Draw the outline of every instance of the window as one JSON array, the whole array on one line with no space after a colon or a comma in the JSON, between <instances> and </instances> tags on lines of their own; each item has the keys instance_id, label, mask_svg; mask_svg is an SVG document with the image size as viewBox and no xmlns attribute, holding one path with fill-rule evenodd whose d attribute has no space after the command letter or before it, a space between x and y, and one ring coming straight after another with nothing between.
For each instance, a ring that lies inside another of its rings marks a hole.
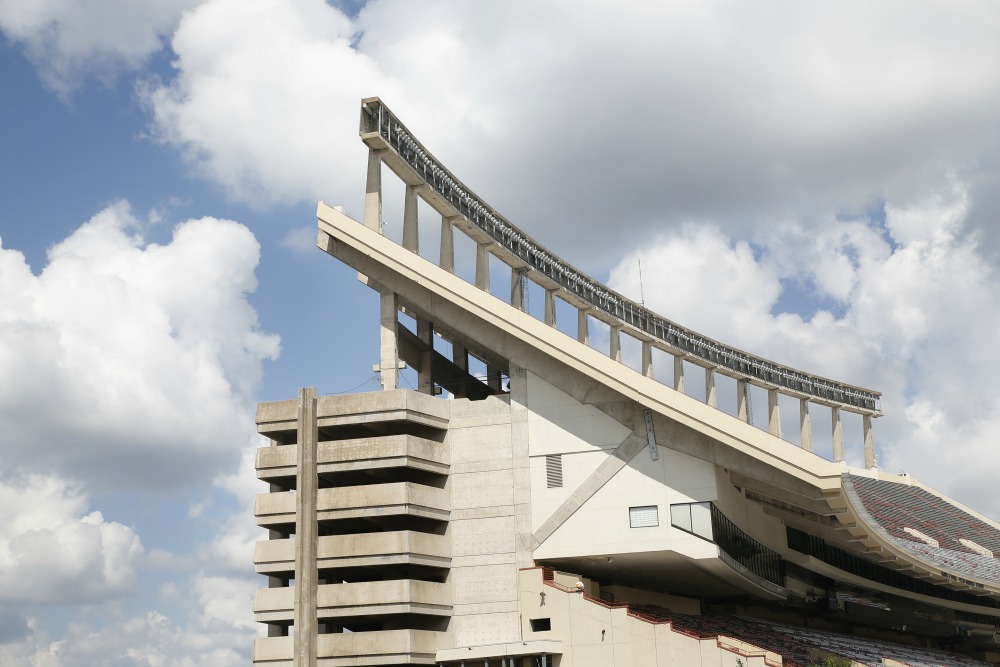
<instances>
[{"instance_id":1,"label":"window","mask_svg":"<svg viewBox=\"0 0 1000 667\"><path fill-rule=\"evenodd\" d=\"M537 619L530 619L531 632L545 632L551 630L551 622L550 618L541 618Z\"/></svg>"},{"instance_id":2,"label":"window","mask_svg":"<svg viewBox=\"0 0 1000 667\"><path fill-rule=\"evenodd\" d=\"M563 485L562 459L560 454L546 455L546 476L547 488L561 488Z\"/></svg>"},{"instance_id":3,"label":"window","mask_svg":"<svg viewBox=\"0 0 1000 667\"><path fill-rule=\"evenodd\" d=\"M659 525L658 516L658 506L645 506L629 507L629 513L630 527L634 528L649 527L655 527Z\"/></svg>"},{"instance_id":4,"label":"window","mask_svg":"<svg viewBox=\"0 0 1000 667\"><path fill-rule=\"evenodd\" d=\"M671 515L671 525L678 528L708 540L713 540L712 524L710 503L704 502L702 503L694 503L671 505L670 509Z\"/></svg>"}]
</instances>

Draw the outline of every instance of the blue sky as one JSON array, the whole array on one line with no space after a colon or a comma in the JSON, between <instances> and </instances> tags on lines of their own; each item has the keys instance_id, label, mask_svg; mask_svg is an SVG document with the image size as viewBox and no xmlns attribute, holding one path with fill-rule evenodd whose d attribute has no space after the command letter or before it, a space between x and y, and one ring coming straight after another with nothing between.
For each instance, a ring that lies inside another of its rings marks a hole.
<instances>
[{"instance_id":1,"label":"blue sky","mask_svg":"<svg viewBox=\"0 0 1000 667\"><path fill-rule=\"evenodd\" d=\"M1000 12L992 3L845 3L835 7L785 3L636 3L625 10L580 2L323 2L319 0L163 0L0 2L0 192L0 504L9 509L0 520L0 664L43 666L245 664L256 631L251 619L253 524L253 412L256 401L289 398L302 385L327 393L373 388L377 301L350 270L313 248L316 201L339 204L359 218L366 155L356 133L359 100L378 94L461 179L541 242L624 293L639 299L638 260L645 302L671 319L764 356L884 392L884 416L875 424L880 466L909 472L993 517L1000 514L992 489L1000 466L993 447L1000 411L996 395L1000 228L1000 53L995 38ZM386 233L399 238L403 188L387 174ZM425 209L422 246L433 260L436 222ZM857 434L848 433L851 463L861 463Z\"/></svg>"}]
</instances>

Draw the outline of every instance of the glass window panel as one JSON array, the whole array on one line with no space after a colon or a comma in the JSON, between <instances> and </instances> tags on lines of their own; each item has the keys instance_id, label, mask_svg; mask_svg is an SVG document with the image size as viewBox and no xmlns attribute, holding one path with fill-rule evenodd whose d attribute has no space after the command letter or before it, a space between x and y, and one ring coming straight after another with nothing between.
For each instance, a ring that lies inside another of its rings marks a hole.
<instances>
[{"instance_id":1,"label":"glass window panel","mask_svg":"<svg viewBox=\"0 0 1000 667\"><path fill-rule=\"evenodd\" d=\"M671 513L671 521L673 526L689 531L691 531L692 526L691 519L690 505L683 504L681 505L672 505L670 509Z\"/></svg>"},{"instance_id":2,"label":"glass window panel","mask_svg":"<svg viewBox=\"0 0 1000 667\"><path fill-rule=\"evenodd\" d=\"M699 503L691 505L691 522L692 526L691 531L699 536L709 540L713 540L711 517L711 513L709 503Z\"/></svg>"}]
</instances>

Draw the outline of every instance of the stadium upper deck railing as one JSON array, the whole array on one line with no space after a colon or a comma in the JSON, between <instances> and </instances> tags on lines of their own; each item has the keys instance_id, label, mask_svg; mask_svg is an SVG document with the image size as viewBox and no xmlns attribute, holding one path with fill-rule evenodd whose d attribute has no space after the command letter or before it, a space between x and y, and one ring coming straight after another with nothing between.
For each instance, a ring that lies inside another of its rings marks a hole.
<instances>
[{"instance_id":1,"label":"stadium upper deck railing","mask_svg":"<svg viewBox=\"0 0 1000 667\"><path fill-rule=\"evenodd\" d=\"M420 185L427 187L460 216L487 235L503 253L522 262L528 270L536 272L561 289L613 321L638 331L713 368L725 369L729 375L816 399L822 403L876 416L880 414L880 393L801 371L748 353L683 327L654 313L587 275L542 246L470 190L434 157L377 97L362 101L360 130L363 138L379 137L383 145L401 159L421 181Z\"/></svg>"}]
</instances>

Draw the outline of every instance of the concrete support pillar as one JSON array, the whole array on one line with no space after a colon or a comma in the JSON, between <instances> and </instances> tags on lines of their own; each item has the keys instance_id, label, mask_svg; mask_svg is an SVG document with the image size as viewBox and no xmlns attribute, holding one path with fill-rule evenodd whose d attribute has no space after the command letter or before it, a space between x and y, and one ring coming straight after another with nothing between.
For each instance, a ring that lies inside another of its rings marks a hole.
<instances>
[{"instance_id":1,"label":"concrete support pillar","mask_svg":"<svg viewBox=\"0 0 1000 667\"><path fill-rule=\"evenodd\" d=\"M417 337L429 347L421 352L420 362L420 366L418 370L418 391L430 395L434 395L434 387L431 370L432 365L433 345L433 325L428 321L418 318L417 323Z\"/></svg>"},{"instance_id":2,"label":"concrete support pillar","mask_svg":"<svg viewBox=\"0 0 1000 667\"><path fill-rule=\"evenodd\" d=\"M673 357L674 383L674 389L679 392L684 393L685 391L685 382L683 360L679 355Z\"/></svg>"},{"instance_id":3,"label":"concrete support pillar","mask_svg":"<svg viewBox=\"0 0 1000 667\"><path fill-rule=\"evenodd\" d=\"M453 342L452 353L453 363L464 371L468 371L468 349L462 344L458 342ZM463 385L456 390L455 395L456 398L465 398L467 394L466 389Z\"/></svg>"},{"instance_id":4,"label":"concrete support pillar","mask_svg":"<svg viewBox=\"0 0 1000 667\"><path fill-rule=\"evenodd\" d=\"M805 398L800 398L800 445L803 450L813 452L812 444L811 421L809 409L809 400Z\"/></svg>"},{"instance_id":5,"label":"concrete support pillar","mask_svg":"<svg viewBox=\"0 0 1000 667\"><path fill-rule=\"evenodd\" d=\"M844 446L842 428L842 424L840 412L840 408L836 407L831 407L832 425L833 455L833 462L839 462L844 461Z\"/></svg>"},{"instance_id":6,"label":"concrete support pillar","mask_svg":"<svg viewBox=\"0 0 1000 667\"><path fill-rule=\"evenodd\" d=\"M512 269L511 274L511 305L522 311L526 311L526 277L525 279L526 269Z\"/></svg>"},{"instance_id":7,"label":"concrete support pillar","mask_svg":"<svg viewBox=\"0 0 1000 667\"><path fill-rule=\"evenodd\" d=\"M781 428L778 395L777 389L768 389L768 425L769 433L777 437L781 437Z\"/></svg>"},{"instance_id":8,"label":"concrete support pillar","mask_svg":"<svg viewBox=\"0 0 1000 667\"><path fill-rule=\"evenodd\" d=\"M620 336L621 328L617 326L610 326L610 349L609 356L616 361L621 362L621 343Z\"/></svg>"},{"instance_id":9,"label":"concrete support pillar","mask_svg":"<svg viewBox=\"0 0 1000 667\"><path fill-rule=\"evenodd\" d=\"M875 455L874 441L872 427L872 419L871 415L864 414L862 417L865 467L871 469L877 467Z\"/></svg>"},{"instance_id":10,"label":"concrete support pillar","mask_svg":"<svg viewBox=\"0 0 1000 667\"><path fill-rule=\"evenodd\" d=\"M407 184L405 188L404 203L403 232L402 244L404 248L413 252L419 254L418 198L417 194L420 186L416 186Z\"/></svg>"},{"instance_id":11,"label":"concrete support pillar","mask_svg":"<svg viewBox=\"0 0 1000 667\"><path fill-rule=\"evenodd\" d=\"M546 290L545 295L545 302L544 313L545 323L553 328L557 326L555 296L555 290Z\"/></svg>"},{"instance_id":12,"label":"concrete support pillar","mask_svg":"<svg viewBox=\"0 0 1000 667\"><path fill-rule=\"evenodd\" d=\"M653 378L652 349L651 343L643 340L641 348L641 364L642 374L646 377Z\"/></svg>"},{"instance_id":13,"label":"concrete support pillar","mask_svg":"<svg viewBox=\"0 0 1000 667\"><path fill-rule=\"evenodd\" d=\"M746 423L750 423L749 394L749 384L747 380L743 379L738 379L736 383L737 389L737 406L738 418Z\"/></svg>"},{"instance_id":14,"label":"concrete support pillar","mask_svg":"<svg viewBox=\"0 0 1000 667\"><path fill-rule=\"evenodd\" d=\"M590 341L589 330L588 312L585 308L578 310L578 332L577 337L579 342L589 345Z\"/></svg>"},{"instance_id":15,"label":"concrete support pillar","mask_svg":"<svg viewBox=\"0 0 1000 667\"><path fill-rule=\"evenodd\" d=\"M390 390L398 388L398 358L397 325L398 298L396 294L388 289L381 292L380 307L380 362L379 367L383 389Z\"/></svg>"},{"instance_id":16,"label":"concrete support pillar","mask_svg":"<svg viewBox=\"0 0 1000 667\"><path fill-rule=\"evenodd\" d=\"M296 546L293 620L294 626L293 651L294 665L315 665L317 658L317 608L318 578L317 561L318 527L316 518L318 491L317 460L316 455L318 436L317 407L317 393L315 388L301 388L299 392L297 411L297 455L296 472L297 478L296 501Z\"/></svg>"},{"instance_id":17,"label":"concrete support pillar","mask_svg":"<svg viewBox=\"0 0 1000 667\"><path fill-rule=\"evenodd\" d=\"M489 251L490 244L477 244L476 267L475 279L477 287L486 292L490 292Z\"/></svg>"},{"instance_id":18,"label":"concrete support pillar","mask_svg":"<svg viewBox=\"0 0 1000 667\"><path fill-rule=\"evenodd\" d=\"M369 149L365 200L363 221L365 226L381 233L382 229L382 195L381 172L381 150Z\"/></svg>"},{"instance_id":19,"label":"concrete support pillar","mask_svg":"<svg viewBox=\"0 0 1000 667\"><path fill-rule=\"evenodd\" d=\"M446 217L442 216L440 242L439 264L441 268L454 273L454 229L453 218Z\"/></svg>"},{"instance_id":20,"label":"concrete support pillar","mask_svg":"<svg viewBox=\"0 0 1000 667\"><path fill-rule=\"evenodd\" d=\"M715 375L715 369L711 368L707 368L705 371L706 399L706 404L711 407L717 407L717 397Z\"/></svg>"},{"instance_id":21,"label":"concrete support pillar","mask_svg":"<svg viewBox=\"0 0 1000 667\"><path fill-rule=\"evenodd\" d=\"M496 391L501 391L501 371L498 367L488 364L487 365L486 369L487 375L487 385Z\"/></svg>"}]
</instances>

